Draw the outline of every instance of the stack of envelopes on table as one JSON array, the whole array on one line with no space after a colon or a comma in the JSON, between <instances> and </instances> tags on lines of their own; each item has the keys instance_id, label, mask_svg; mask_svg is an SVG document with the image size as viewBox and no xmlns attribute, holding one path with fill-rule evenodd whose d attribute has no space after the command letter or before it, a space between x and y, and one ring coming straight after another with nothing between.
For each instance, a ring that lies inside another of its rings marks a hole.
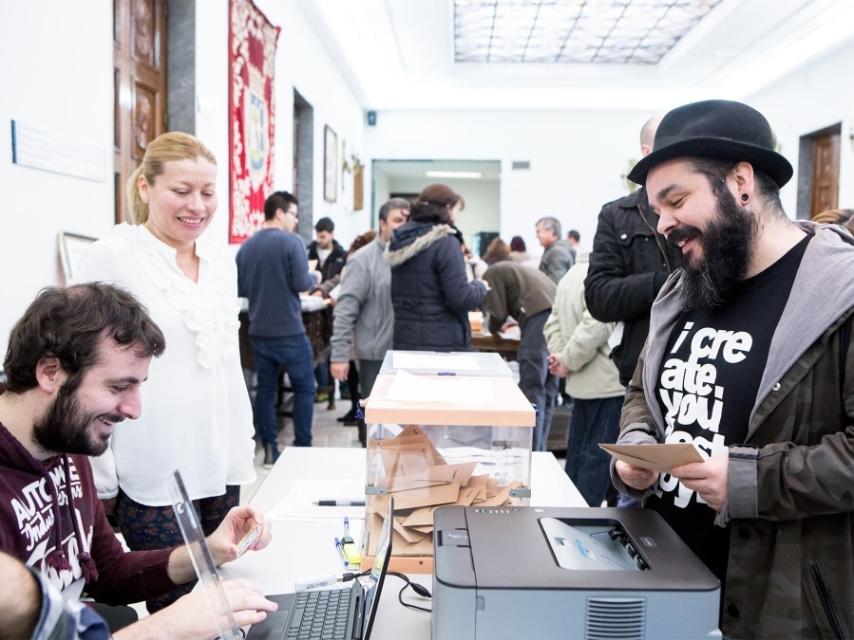
<instances>
[{"instance_id":1,"label":"stack of envelopes on table","mask_svg":"<svg viewBox=\"0 0 854 640\"><path fill-rule=\"evenodd\" d=\"M433 552L433 512L439 507L449 505L496 507L510 503L510 491L522 483L500 484L488 474L474 474L478 462L447 463L424 432L417 426L410 425L405 427L397 437L369 442L369 448L378 448L386 475L377 485L385 491L384 495L372 496L367 506L366 532L378 532L382 525L382 514L386 513L388 497L393 495L395 502L393 529L394 533L393 549L396 556L430 556ZM370 543L377 537L366 534L366 554L372 557L374 550Z\"/></svg>"}]
</instances>

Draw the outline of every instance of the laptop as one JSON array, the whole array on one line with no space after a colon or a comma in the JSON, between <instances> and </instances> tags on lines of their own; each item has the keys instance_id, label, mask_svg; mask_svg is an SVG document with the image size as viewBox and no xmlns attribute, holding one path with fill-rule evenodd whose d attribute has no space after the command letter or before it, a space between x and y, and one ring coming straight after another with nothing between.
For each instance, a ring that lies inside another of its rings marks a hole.
<instances>
[{"instance_id":1,"label":"laptop","mask_svg":"<svg viewBox=\"0 0 854 640\"><path fill-rule=\"evenodd\" d=\"M369 640L392 550L393 499L390 499L375 553L373 566L366 587L357 579L353 579L351 588L334 588L265 596L278 604L278 610L268 614L264 621L251 627L245 640ZM198 576L214 610L229 610L212 557L203 537L191 502L188 498L179 473L176 471L170 484L176 516ZM220 638L242 637L230 615L231 629L220 629Z\"/></svg>"}]
</instances>

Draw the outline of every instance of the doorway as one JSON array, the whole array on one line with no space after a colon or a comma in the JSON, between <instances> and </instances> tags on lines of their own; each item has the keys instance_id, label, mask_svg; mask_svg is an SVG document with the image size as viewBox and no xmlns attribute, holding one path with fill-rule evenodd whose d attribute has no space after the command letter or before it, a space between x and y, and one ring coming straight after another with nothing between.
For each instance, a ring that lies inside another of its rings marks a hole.
<instances>
[{"instance_id":1,"label":"doorway","mask_svg":"<svg viewBox=\"0 0 854 640\"><path fill-rule=\"evenodd\" d=\"M298 92L294 89L293 120L293 192L299 202L299 220L297 232L307 243L311 242L313 235L313 143L314 137L313 106Z\"/></svg>"},{"instance_id":2,"label":"doorway","mask_svg":"<svg viewBox=\"0 0 854 640\"><path fill-rule=\"evenodd\" d=\"M446 184L463 197L466 206L457 221L457 226L462 232L467 244L476 253L482 255L491 238L497 235L501 227L500 198L500 161L464 160L374 160L372 167L372 182L373 204L372 227L377 228L376 216L381 205L391 197L404 197L412 200L427 185L438 182Z\"/></svg>"},{"instance_id":3,"label":"doorway","mask_svg":"<svg viewBox=\"0 0 854 640\"><path fill-rule=\"evenodd\" d=\"M798 218L813 218L823 210L838 208L841 122L824 129L802 136L800 140L797 214Z\"/></svg>"},{"instance_id":4,"label":"doorway","mask_svg":"<svg viewBox=\"0 0 854 640\"><path fill-rule=\"evenodd\" d=\"M142 161L148 143L166 130L166 0L113 0L114 80L114 173L115 223L123 222L128 215L125 193L125 186L130 175Z\"/></svg>"}]
</instances>

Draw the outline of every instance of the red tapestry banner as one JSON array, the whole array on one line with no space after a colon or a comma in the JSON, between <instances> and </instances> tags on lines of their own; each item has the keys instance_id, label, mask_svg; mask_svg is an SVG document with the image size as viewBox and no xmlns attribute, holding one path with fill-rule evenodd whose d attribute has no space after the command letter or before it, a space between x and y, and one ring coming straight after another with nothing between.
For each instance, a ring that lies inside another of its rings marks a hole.
<instances>
[{"instance_id":1,"label":"red tapestry banner","mask_svg":"<svg viewBox=\"0 0 854 640\"><path fill-rule=\"evenodd\" d=\"M274 135L274 88L276 47L280 29L272 25L250 0L229 0L229 159L230 187L229 244L239 244L246 240L264 221L263 204L273 187Z\"/></svg>"}]
</instances>

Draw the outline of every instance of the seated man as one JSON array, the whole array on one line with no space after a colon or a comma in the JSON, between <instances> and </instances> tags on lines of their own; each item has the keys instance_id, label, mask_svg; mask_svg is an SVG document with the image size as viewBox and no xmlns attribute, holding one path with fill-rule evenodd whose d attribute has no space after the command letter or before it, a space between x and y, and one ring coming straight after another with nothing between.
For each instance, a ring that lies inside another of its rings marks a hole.
<instances>
[{"instance_id":1,"label":"seated man","mask_svg":"<svg viewBox=\"0 0 854 640\"><path fill-rule=\"evenodd\" d=\"M51 288L43 290L11 331L4 367L8 379L6 391L0 394L0 549L39 571L70 599L77 599L84 586L95 599L108 604L125 604L153 597L196 578L187 547L126 553L111 530L96 492L88 456L103 453L116 423L140 416L140 385L146 380L151 357L160 355L165 347L162 332L132 296L109 285L90 283L62 289ZM237 542L257 525L263 528L252 548L261 549L270 541L269 529L259 511L247 506L232 509L218 529L207 539L216 565L237 558ZM262 620L266 614L254 609L275 610L275 604L254 593L235 602L248 611L247 622ZM185 613L175 621L185 626L190 608L184 603Z\"/></svg>"}]
</instances>

